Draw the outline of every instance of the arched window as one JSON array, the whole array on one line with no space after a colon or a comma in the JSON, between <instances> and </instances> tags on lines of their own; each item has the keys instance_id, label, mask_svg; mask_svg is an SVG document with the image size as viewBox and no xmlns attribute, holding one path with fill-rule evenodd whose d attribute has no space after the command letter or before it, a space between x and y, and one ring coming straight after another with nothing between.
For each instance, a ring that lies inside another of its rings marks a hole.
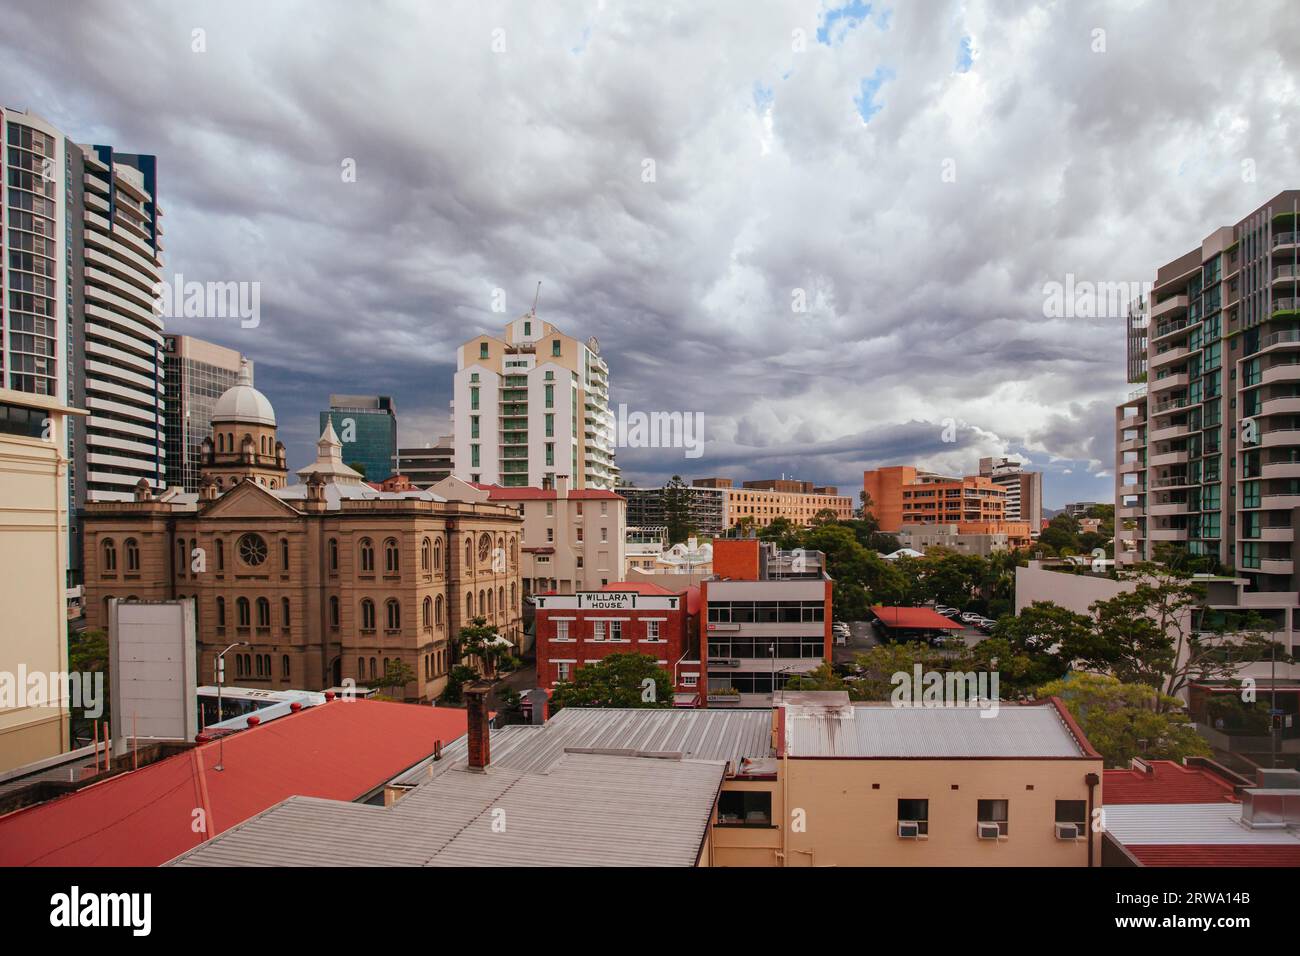
<instances>
[{"instance_id":1,"label":"arched window","mask_svg":"<svg viewBox=\"0 0 1300 956\"><path fill-rule=\"evenodd\" d=\"M498 612L504 614L507 610L505 602L505 590L504 586L498 587L498 597L497 606Z\"/></svg>"},{"instance_id":2,"label":"arched window","mask_svg":"<svg viewBox=\"0 0 1300 956\"><path fill-rule=\"evenodd\" d=\"M422 540L420 556L421 570L426 572L431 569L431 546L430 539L426 537Z\"/></svg>"},{"instance_id":3,"label":"arched window","mask_svg":"<svg viewBox=\"0 0 1300 956\"><path fill-rule=\"evenodd\" d=\"M510 543L510 565L512 569L517 566L518 557L517 540L515 536L511 534Z\"/></svg>"},{"instance_id":4,"label":"arched window","mask_svg":"<svg viewBox=\"0 0 1300 956\"><path fill-rule=\"evenodd\" d=\"M362 601L360 606L361 614L361 625L363 630L373 630L375 626L375 609L373 601L367 598Z\"/></svg>"},{"instance_id":5,"label":"arched window","mask_svg":"<svg viewBox=\"0 0 1300 956\"><path fill-rule=\"evenodd\" d=\"M474 615L474 601L473 592L468 592L466 598L466 615L467 619L472 619Z\"/></svg>"},{"instance_id":6,"label":"arched window","mask_svg":"<svg viewBox=\"0 0 1300 956\"><path fill-rule=\"evenodd\" d=\"M434 562L433 566L436 571L441 571L442 567L442 561L443 557L442 552L442 542L440 537L434 544Z\"/></svg>"},{"instance_id":7,"label":"arched window","mask_svg":"<svg viewBox=\"0 0 1300 956\"><path fill-rule=\"evenodd\" d=\"M102 544L103 560L103 571L117 572L117 551L115 543L113 539L105 539Z\"/></svg>"},{"instance_id":8,"label":"arched window","mask_svg":"<svg viewBox=\"0 0 1300 956\"><path fill-rule=\"evenodd\" d=\"M257 621L259 627L271 627L271 614L270 603L268 599L263 597L257 599Z\"/></svg>"},{"instance_id":9,"label":"arched window","mask_svg":"<svg viewBox=\"0 0 1300 956\"><path fill-rule=\"evenodd\" d=\"M498 535L496 541L495 550L492 563L494 572L505 570L504 564L506 559L505 540L504 536Z\"/></svg>"},{"instance_id":10,"label":"arched window","mask_svg":"<svg viewBox=\"0 0 1300 956\"><path fill-rule=\"evenodd\" d=\"M236 671L237 677L242 677L246 675L245 662L245 655L241 654L235 654Z\"/></svg>"},{"instance_id":11,"label":"arched window","mask_svg":"<svg viewBox=\"0 0 1300 956\"><path fill-rule=\"evenodd\" d=\"M472 570L474 565L473 560L473 543L472 538L467 537L465 541L465 568L467 571Z\"/></svg>"},{"instance_id":12,"label":"arched window","mask_svg":"<svg viewBox=\"0 0 1300 956\"><path fill-rule=\"evenodd\" d=\"M331 538L328 543L329 563L329 568L331 572L337 572L339 567L339 559L338 542L336 538Z\"/></svg>"},{"instance_id":13,"label":"arched window","mask_svg":"<svg viewBox=\"0 0 1300 956\"><path fill-rule=\"evenodd\" d=\"M224 597L216 597L217 626L224 627L226 624L226 603Z\"/></svg>"},{"instance_id":14,"label":"arched window","mask_svg":"<svg viewBox=\"0 0 1300 956\"><path fill-rule=\"evenodd\" d=\"M282 620L282 626L287 629L291 624L291 608L290 601L287 597L281 598Z\"/></svg>"},{"instance_id":15,"label":"arched window","mask_svg":"<svg viewBox=\"0 0 1300 956\"><path fill-rule=\"evenodd\" d=\"M138 543L135 538L127 538L124 544L126 554L127 572L138 572L140 569L140 555Z\"/></svg>"},{"instance_id":16,"label":"arched window","mask_svg":"<svg viewBox=\"0 0 1300 956\"><path fill-rule=\"evenodd\" d=\"M250 605L247 598L241 597L236 600L238 626L243 627L247 627L251 626L251 618Z\"/></svg>"},{"instance_id":17,"label":"arched window","mask_svg":"<svg viewBox=\"0 0 1300 956\"><path fill-rule=\"evenodd\" d=\"M481 589L478 595L478 613L481 617L488 613L488 609L486 600L487 592Z\"/></svg>"},{"instance_id":18,"label":"arched window","mask_svg":"<svg viewBox=\"0 0 1300 956\"><path fill-rule=\"evenodd\" d=\"M510 608L511 612L516 612L518 608L517 599L517 586L515 582L512 582L510 586Z\"/></svg>"},{"instance_id":19,"label":"arched window","mask_svg":"<svg viewBox=\"0 0 1300 956\"><path fill-rule=\"evenodd\" d=\"M264 676L264 655L260 654L255 655L256 661L256 676L260 678Z\"/></svg>"},{"instance_id":20,"label":"arched window","mask_svg":"<svg viewBox=\"0 0 1300 956\"><path fill-rule=\"evenodd\" d=\"M370 659L370 676L372 680L377 677L376 658L372 657Z\"/></svg>"},{"instance_id":21,"label":"arched window","mask_svg":"<svg viewBox=\"0 0 1300 956\"><path fill-rule=\"evenodd\" d=\"M331 627L337 628L340 624L340 607L338 597L330 597L329 602L329 617Z\"/></svg>"},{"instance_id":22,"label":"arched window","mask_svg":"<svg viewBox=\"0 0 1300 956\"><path fill-rule=\"evenodd\" d=\"M401 607L400 602L396 599L390 599L386 601L386 625L388 629L400 629L401 625Z\"/></svg>"},{"instance_id":23,"label":"arched window","mask_svg":"<svg viewBox=\"0 0 1300 956\"><path fill-rule=\"evenodd\" d=\"M283 571L288 571L290 564L290 549L288 539L280 538L281 565Z\"/></svg>"},{"instance_id":24,"label":"arched window","mask_svg":"<svg viewBox=\"0 0 1300 956\"><path fill-rule=\"evenodd\" d=\"M490 615L494 613L494 606L495 602L494 598L494 594L492 590L488 588L487 593L487 613Z\"/></svg>"},{"instance_id":25,"label":"arched window","mask_svg":"<svg viewBox=\"0 0 1300 956\"><path fill-rule=\"evenodd\" d=\"M291 677L290 663L290 659L288 655L282 655L282 678L287 680Z\"/></svg>"},{"instance_id":26,"label":"arched window","mask_svg":"<svg viewBox=\"0 0 1300 956\"><path fill-rule=\"evenodd\" d=\"M224 539L217 538L215 541L215 547L217 570L224 570Z\"/></svg>"},{"instance_id":27,"label":"arched window","mask_svg":"<svg viewBox=\"0 0 1300 956\"><path fill-rule=\"evenodd\" d=\"M422 626L429 629L432 625L433 601L431 597L426 596L422 603Z\"/></svg>"},{"instance_id":28,"label":"arched window","mask_svg":"<svg viewBox=\"0 0 1300 956\"><path fill-rule=\"evenodd\" d=\"M363 538L360 543L359 547L360 553L360 564L362 572L371 573L374 571L374 550L372 542L369 538Z\"/></svg>"},{"instance_id":29,"label":"arched window","mask_svg":"<svg viewBox=\"0 0 1300 956\"><path fill-rule=\"evenodd\" d=\"M391 538L385 540L384 545L386 572L392 574L400 572L400 554L397 541Z\"/></svg>"},{"instance_id":30,"label":"arched window","mask_svg":"<svg viewBox=\"0 0 1300 956\"><path fill-rule=\"evenodd\" d=\"M366 662L364 657L358 657L357 680L360 681L365 678L366 670Z\"/></svg>"},{"instance_id":31,"label":"arched window","mask_svg":"<svg viewBox=\"0 0 1300 956\"><path fill-rule=\"evenodd\" d=\"M177 577L184 577L186 573L188 563L186 559L187 555L184 538L177 540Z\"/></svg>"},{"instance_id":32,"label":"arched window","mask_svg":"<svg viewBox=\"0 0 1300 956\"><path fill-rule=\"evenodd\" d=\"M443 623L443 597L440 593L436 598L435 605L435 615L434 620L436 626L441 627Z\"/></svg>"}]
</instances>

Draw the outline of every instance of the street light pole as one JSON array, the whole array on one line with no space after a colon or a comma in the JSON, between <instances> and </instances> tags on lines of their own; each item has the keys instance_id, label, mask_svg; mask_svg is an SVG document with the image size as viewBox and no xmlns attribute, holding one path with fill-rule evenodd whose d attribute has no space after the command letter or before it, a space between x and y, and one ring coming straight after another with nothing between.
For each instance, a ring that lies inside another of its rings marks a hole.
<instances>
[{"instance_id":1,"label":"street light pole","mask_svg":"<svg viewBox=\"0 0 1300 956\"><path fill-rule=\"evenodd\" d=\"M236 647L244 647L251 646L250 642L245 641L232 643L217 655L215 664L217 683L217 692L218 703L217 724L224 719L222 709L222 691L224 680L224 656L230 650ZM219 754L218 761L214 769L218 771L224 771L224 732L219 737Z\"/></svg>"}]
</instances>

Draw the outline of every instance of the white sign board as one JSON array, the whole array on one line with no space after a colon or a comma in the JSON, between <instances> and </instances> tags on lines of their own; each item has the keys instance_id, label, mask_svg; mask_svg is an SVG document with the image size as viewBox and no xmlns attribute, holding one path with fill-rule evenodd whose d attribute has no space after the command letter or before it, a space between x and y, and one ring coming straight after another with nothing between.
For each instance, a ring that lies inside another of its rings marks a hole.
<instances>
[{"instance_id":1,"label":"white sign board","mask_svg":"<svg viewBox=\"0 0 1300 956\"><path fill-rule=\"evenodd\" d=\"M142 741L192 741L198 732L197 697L196 633L192 599L164 601L112 601L109 618L109 642L112 721L111 728L117 754L127 752L132 738Z\"/></svg>"}]
</instances>

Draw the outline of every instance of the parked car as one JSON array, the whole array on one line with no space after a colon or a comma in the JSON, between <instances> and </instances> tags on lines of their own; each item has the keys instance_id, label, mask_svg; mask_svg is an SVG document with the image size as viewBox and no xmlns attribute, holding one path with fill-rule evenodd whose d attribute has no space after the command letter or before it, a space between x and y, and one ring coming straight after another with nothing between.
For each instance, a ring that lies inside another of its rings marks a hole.
<instances>
[{"instance_id":1,"label":"parked car","mask_svg":"<svg viewBox=\"0 0 1300 956\"><path fill-rule=\"evenodd\" d=\"M975 612L963 612L960 616L960 620L965 623L973 625L978 621L982 619L982 616Z\"/></svg>"},{"instance_id":2,"label":"parked car","mask_svg":"<svg viewBox=\"0 0 1300 956\"><path fill-rule=\"evenodd\" d=\"M934 609L938 614L946 616L958 613L958 609L942 605L935 605Z\"/></svg>"}]
</instances>

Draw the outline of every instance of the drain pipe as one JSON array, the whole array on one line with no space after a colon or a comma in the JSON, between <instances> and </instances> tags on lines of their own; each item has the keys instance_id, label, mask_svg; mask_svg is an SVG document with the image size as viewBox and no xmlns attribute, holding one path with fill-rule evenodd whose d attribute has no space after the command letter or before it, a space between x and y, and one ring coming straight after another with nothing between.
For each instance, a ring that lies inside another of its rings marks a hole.
<instances>
[{"instance_id":1,"label":"drain pipe","mask_svg":"<svg viewBox=\"0 0 1300 956\"><path fill-rule=\"evenodd\" d=\"M1100 775L1093 771L1085 775L1085 783L1089 787L1087 831L1088 851L1088 867L1092 868L1094 864L1094 846L1093 823L1094 818L1096 789L1101 780Z\"/></svg>"}]
</instances>

